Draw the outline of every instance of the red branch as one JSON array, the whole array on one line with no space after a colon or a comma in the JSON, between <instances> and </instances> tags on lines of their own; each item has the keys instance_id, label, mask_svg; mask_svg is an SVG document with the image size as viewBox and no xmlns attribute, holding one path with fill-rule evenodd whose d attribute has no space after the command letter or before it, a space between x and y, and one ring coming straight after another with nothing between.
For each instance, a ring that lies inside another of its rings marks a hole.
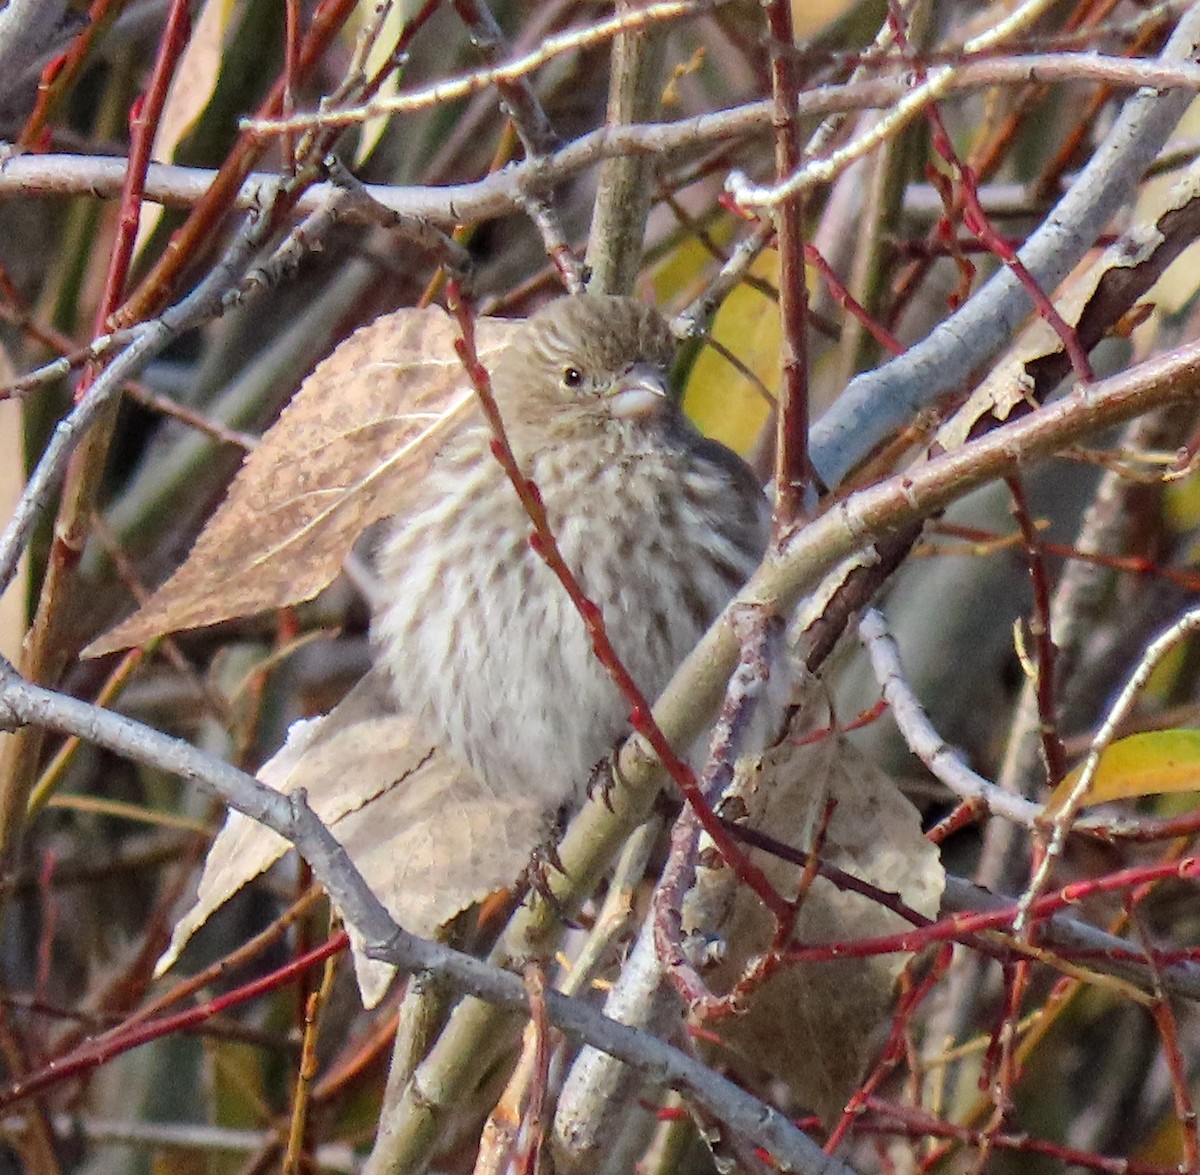
<instances>
[{"instance_id":1,"label":"red branch","mask_svg":"<svg viewBox=\"0 0 1200 1175\"><path fill-rule=\"evenodd\" d=\"M1042 552L1056 557L1081 561L1136 575L1159 578L1178 585L1188 591L1200 592L1200 575L1193 571L1183 570L1160 564L1145 556L1122 556L1101 552L1084 552L1070 545L1045 539L1039 535L1039 546ZM999 549L1020 541L1019 536L1002 534L985 529L968 527L939 520L929 524L930 532L962 540L975 546ZM957 553L952 549L942 548L938 553Z\"/></svg>"},{"instance_id":2,"label":"red branch","mask_svg":"<svg viewBox=\"0 0 1200 1175\"><path fill-rule=\"evenodd\" d=\"M131 1049L181 1030L191 1029L223 1011L278 988L345 948L349 942L347 932L341 931L313 950L265 976L212 999L201 1005L176 1014L138 1023L131 1028L123 1024L97 1038L87 1041L70 1054L52 1060L40 1069L0 1087L0 1108L14 1104L62 1081L88 1072Z\"/></svg>"},{"instance_id":3,"label":"red branch","mask_svg":"<svg viewBox=\"0 0 1200 1175\"><path fill-rule=\"evenodd\" d=\"M823 1149L829 1154L833 1154L857 1122L865 1106L890 1072L896 1067L906 1054L905 1038L907 1029L915 1013L945 975L953 959L953 949L947 944L940 951L919 983L914 984L909 973L912 966L906 967L903 979L904 989L889 1032L889 1036L873 1069L846 1103L842 1116L826 1141Z\"/></svg>"},{"instance_id":4,"label":"red branch","mask_svg":"<svg viewBox=\"0 0 1200 1175\"><path fill-rule=\"evenodd\" d=\"M949 941L961 942L964 936L1008 928L1018 914L1018 905L1013 903L997 910L959 914L898 934L858 940L789 948L788 956L798 961L833 960L899 952L914 952L934 943ZM1142 866L1116 871L1106 876L1073 883L1036 900L1029 911L1031 919L1044 918L1098 894L1117 892L1146 882L1175 877L1188 880L1200 879L1200 857L1193 856L1174 862ZM1145 961L1144 951L1122 951L1116 949L1103 952L1106 958ZM1172 962L1195 959L1195 951L1180 956L1170 955ZM1154 959L1161 964L1169 957L1167 953L1155 952ZM1072 957L1087 957L1088 952L1072 952Z\"/></svg>"},{"instance_id":5,"label":"red branch","mask_svg":"<svg viewBox=\"0 0 1200 1175\"><path fill-rule=\"evenodd\" d=\"M1007 961L1003 967L1004 997L1002 1010L984 1057L980 1084L990 1091L994 1108L994 1112L986 1129L986 1136L989 1140L1000 1133L1014 1106L1014 1092L1020 1076L1020 1062L1018 1050L1020 1016L1031 978L1031 964L1027 958Z\"/></svg>"},{"instance_id":6,"label":"red branch","mask_svg":"<svg viewBox=\"0 0 1200 1175\"><path fill-rule=\"evenodd\" d=\"M301 14L298 0L285 0L284 60L282 81L281 112L286 118L295 112L295 95L299 72L301 41ZM290 171L295 169L295 138L290 132L282 136L281 151L285 164Z\"/></svg>"},{"instance_id":7,"label":"red branch","mask_svg":"<svg viewBox=\"0 0 1200 1175\"><path fill-rule=\"evenodd\" d=\"M37 883L42 913L42 924L38 937L36 956L37 960L35 990L40 999L45 999L48 991L60 910L54 887L54 876L57 865L57 855L53 849L45 849L42 854Z\"/></svg>"},{"instance_id":8,"label":"red branch","mask_svg":"<svg viewBox=\"0 0 1200 1175\"><path fill-rule=\"evenodd\" d=\"M1148 944L1148 938L1138 908L1139 902L1150 893L1150 887L1144 886L1126 896L1126 914L1138 937L1146 947L1145 956L1154 981L1154 999L1150 1011L1158 1032L1171 1082L1175 1116L1181 1132L1183 1155L1179 1170L1194 1171L1200 1170L1200 1135L1197 1128L1197 1117L1191 1094L1188 1067L1181 1048L1178 1027L1171 1005L1163 989L1157 965Z\"/></svg>"},{"instance_id":9,"label":"red branch","mask_svg":"<svg viewBox=\"0 0 1200 1175\"><path fill-rule=\"evenodd\" d=\"M18 139L18 146L27 150L39 150L49 144L49 134L46 122L66 88L82 69L94 42L108 26L123 5L117 0L93 0L88 9L87 20L66 51L51 60L43 70L34 107Z\"/></svg>"},{"instance_id":10,"label":"red branch","mask_svg":"<svg viewBox=\"0 0 1200 1175\"><path fill-rule=\"evenodd\" d=\"M1079 380L1088 383L1094 379L1089 359L1076 330L1063 319L1050 298L1042 289L1007 240L993 228L979 198L976 172L958 157L936 104L932 102L925 111L930 128L933 148L951 170L954 180L954 206L961 209L964 226L1010 269L1029 294L1039 314L1059 336ZM889 21L899 47L906 52L910 48L903 14L894 0L889 0ZM952 243L952 226L948 214L939 225L939 233L948 244ZM926 80L927 72L923 61L912 54L911 59L916 77L921 81ZM936 175L930 175L931 180L936 184Z\"/></svg>"},{"instance_id":11,"label":"red branch","mask_svg":"<svg viewBox=\"0 0 1200 1175\"><path fill-rule=\"evenodd\" d=\"M130 153L120 199L118 223L104 287L96 313L93 335L98 336L107 332L123 295L138 231L146 177L154 138L165 104L170 83L190 35L190 10L187 0L172 0L147 92L136 99L130 112ZM76 401L84 395L99 368L90 364L76 387Z\"/></svg>"},{"instance_id":12,"label":"red branch","mask_svg":"<svg viewBox=\"0 0 1200 1175\"><path fill-rule=\"evenodd\" d=\"M862 325L883 348L893 355L903 354L904 348L894 335L872 317L867 311L849 292L827 261L812 244L804 244L805 259L814 266L825 281L834 300L862 324Z\"/></svg>"},{"instance_id":13,"label":"red branch","mask_svg":"<svg viewBox=\"0 0 1200 1175\"><path fill-rule=\"evenodd\" d=\"M1179 1166L1164 1166L1122 1158L1111 1158L1024 1134L988 1135L983 1131L937 1118L923 1110L870 1097L866 1107L871 1116L859 1119L857 1130L893 1134L921 1139L939 1137L975 1146L1035 1155L1045 1155L1058 1160L1062 1169L1080 1167L1106 1175L1178 1175ZM944 1152L938 1150L937 1157L944 1158Z\"/></svg>"},{"instance_id":14,"label":"red branch","mask_svg":"<svg viewBox=\"0 0 1200 1175\"><path fill-rule=\"evenodd\" d=\"M202 198L195 204L184 223L172 236L165 250L120 310L119 325L127 325L153 312L154 308L164 303L184 267L195 262L200 251L219 239L214 228L232 205L242 183L263 149L262 141L249 132L244 132L226 156ZM357 0L322 0L314 13L299 53L296 75L292 79L293 86L309 75L357 5ZM270 93L255 113L256 119L276 117L282 110L287 81L286 72L275 81ZM300 192L298 188L283 194L272 208L272 213L281 217L290 206L286 198L298 199ZM410 27L420 28L420 13ZM428 0L427 9L436 4L436 0Z\"/></svg>"},{"instance_id":15,"label":"red branch","mask_svg":"<svg viewBox=\"0 0 1200 1175\"><path fill-rule=\"evenodd\" d=\"M1084 383L1092 382L1094 378L1088 355L1081 343L1077 331L1062 318L1049 296L1042 289L1007 240L994 229L982 206L978 194L976 177L970 168L954 160L960 197L963 202L963 224L973 233L1011 270L1030 295L1040 315L1057 334L1070 359L1077 378ZM930 117L938 129L934 135L934 143L949 146L950 142L935 108L930 110Z\"/></svg>"},{"instance_id":16,"label":"red branch","mask_svg":"<svg viewBox=\"0 0 1200 1175\"><path fill-rule=\"evenodd\" d=\"M953 810L943 817L926 832L926 837L932 844L941 845L952 835L977 822L988 812L986 804L980 798L977 797L957 803Z\"/></svg>"}]
</instances>

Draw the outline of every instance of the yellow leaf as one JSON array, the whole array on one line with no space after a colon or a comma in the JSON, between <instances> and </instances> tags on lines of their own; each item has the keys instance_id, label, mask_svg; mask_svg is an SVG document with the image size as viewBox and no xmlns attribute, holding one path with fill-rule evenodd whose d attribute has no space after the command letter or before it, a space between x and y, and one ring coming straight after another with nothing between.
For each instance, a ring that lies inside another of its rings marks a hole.
<instances>
[{"instance_id":1,"label":"yellow leaf","mask_svg":"<svg viewBox=\"0 0 1200 1175\"><path fill-rule=\"evenodd\" d=\"M807 40L815 37L846 12L850 6L849 0L792 0L791 7L794 34L797 40Z\"/></svg>"},{"instance_id":2,"label":"yellow leaf","mask_svg":"<svg viewBox=\"0 0 1200 1175\"><path fill-rule=\"evenodd\" d=\"M1136 734L1113 743L1102 754L1097 770L1083 799L1083 806L1151 795L1180 793L1200 790L1200 729L1186 728ZM1060 782L1047 802L1046 811L1051 814L1061 809L1080 778L1082 767L1081 763Z\"/></svg>"},{"instance_id":3,"label":"yellow leaf","mask_svg":"<svg viewBox=\"0 0 1200 1175\"><path fill-rule=\"evenodd\" d=\"M1140 1163L1153 1164L1163 1167L1178 1167L1182 1164L1185 1154L1182 1124L1173 1114L1167 1113L1162 1115L1156 1127L1134 1156Z\"/></svg>"},{"instance_id":4,"label":"yellow leaf","mask_svg":"<svg viewBox=\"0 0 1200 1175\"><path fill-rule=\"evenodd\" d=\"M394 0L384 19L368 55L365 70L366 77L373 77L388 61L416 6L409 0ZM364 121L354 155L353 166L358 169L367 161L378 144L391 120L387 115L373 117ZM387 99L399 92L400 70L394 68L382 83L376 95L377 99ZM358 6L355 18L347 28L357 34L374 15L371 6Z\"/></svg>"},{"instance_id":5,"label":"yellow leaf","mask_svg":"<svg viewBox=\"0 0 1200 1175\"><path fill-rule=\"evenodd\" d=\"M211 99L221 70L226 39L235 11L234 0L207 0L196 24L169 88L165 106L156 131L152 152L153 159L166 162L172 159L180 142L193 128Z\"/></svg>"},{"instance_id":6,"label":"yellow leaf","mask_svg":"<svg viewBox=\"0 0 1200 1175\"><path fill-rule=\"evenodd\" d=\"M684 408L702 431L744 454L752 448L771 410L761 388L740 372L714 348L706 346L695 363L686 390ZM781 334L778 307L772 299L750 285L742 284L727 297L715 320L712 338L736 356L774 395L778 390ZM768 249L757 259L750 272L774 284L778 282L778 254Z\"/></svg>"}]
</instances>

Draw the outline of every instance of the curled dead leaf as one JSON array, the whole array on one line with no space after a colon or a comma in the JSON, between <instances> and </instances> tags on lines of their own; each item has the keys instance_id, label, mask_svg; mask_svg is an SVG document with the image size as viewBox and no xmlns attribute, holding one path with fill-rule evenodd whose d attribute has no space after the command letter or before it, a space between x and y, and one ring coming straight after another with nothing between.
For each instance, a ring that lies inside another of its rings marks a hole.
<instances>
[{"instance_id":1,"label":"curled dead leaf","mask_svg":"<svg viewBox=\"0 0 1200 1175\"><path fill-rule=\"evenodd\" d=\"M932 918L938 911L945 878L937 848L922 835L919 814L890 779L843 738L831 737L810 745L781 744L747 767L744 763L725 802L744 805L748 824L795 848L808 850L830 797L837 801L826 832L822 859L886 891L900 894L907 905ZM745 1012L709 1025L733 1051L750 1064L784 1081L799 1103L812 1108L826 1121L836 1118L878 1047L881 1028L891 1013L895 981L909 956L895 954L865 958L791 964L772 974L750 995ZM723 863L698 869L696 883L684 901L684 933L721 946L704 977L714 991L729 992L750 963L769 947L774 929L772 916ZM860 894L842 891L819 876L803 899L792 940L811 946L894 934L911 927L901 916ZM792 864L759 854L757 858L775 888L790 901L797 896L800 871Z\"/></svg>"},{"instance_id":2,"label":"curled dead leaf","mask_svg":"<svg viewBox=\"0 0 1200 1175\"><path fill-rule=\"evenodd\" d=\"M372 890L405 930L428 936L468 906L513 884L548 831L553 814L532 797L498 797L422 736L414 719L395 712L382 680L370 673L328 716L295 724L284 747L259 771L259 778L284 793L304 786L313 809L342 844ZM157 963L158 974L168 969L216 909L287 853L291 846L274 832L232 811L208 853L194 903L175 926L170 944ZM350 930L356 973L365 1006L374 1006L386 992L394 969L366 957L361 939Z\"/></svg>"}]
</instances>

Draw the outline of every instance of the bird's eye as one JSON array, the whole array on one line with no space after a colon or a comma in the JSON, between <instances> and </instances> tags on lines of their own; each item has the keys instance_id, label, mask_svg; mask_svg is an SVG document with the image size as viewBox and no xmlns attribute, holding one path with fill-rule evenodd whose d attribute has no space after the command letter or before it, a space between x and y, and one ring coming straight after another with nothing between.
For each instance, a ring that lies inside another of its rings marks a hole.
<instances>
[{"instance_id":1,"label":"bird's eye","mask_svg":"<svg viewBox=\"0 0 1200 1175\"><path fill-rule=\"evenodd\" d=\"M572 366L565 368L563 375L563 382L566 387L571 388L579 388L583 382L583 374L580 369Z\"/></svg>"}]
</instances>

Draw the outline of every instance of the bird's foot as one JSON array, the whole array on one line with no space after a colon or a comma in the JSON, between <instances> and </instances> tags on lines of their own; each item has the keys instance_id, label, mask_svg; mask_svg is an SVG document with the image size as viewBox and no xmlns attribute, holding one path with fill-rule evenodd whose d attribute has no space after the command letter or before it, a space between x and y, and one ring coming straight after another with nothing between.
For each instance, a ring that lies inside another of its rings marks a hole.
<instances>
[{"instance_id":1,"label":"bird's foot","mask_svg":"<svg viewBox=\"0 0 1200 1175\"><path fill-rule=\"evenodd\" d=\"M614 745L612 750L595 764L591 771L587 785L587 797L589 801L595 800L598 796L610 812L614 811L612 797L617 786L627 783L619 767L619 750L625 740L621 739Z\"/></svg>"},{"instance_id":2,"label":"bird's foot","mask_svg":"<svg viewBox=\"0 0 1200 1175\"><path fill-rule=\"evenodd\" d=\"M536 893L549 907L555 916L568 927L576 928L577 924L572 920L552 886L550 873L554 871L565 877L566 871L559 854L558 845L563 829L561 822L550 832L547 838L533 849L529 861L521 875L519 883L526 891Z\"/></svg>"}]
</instances>

